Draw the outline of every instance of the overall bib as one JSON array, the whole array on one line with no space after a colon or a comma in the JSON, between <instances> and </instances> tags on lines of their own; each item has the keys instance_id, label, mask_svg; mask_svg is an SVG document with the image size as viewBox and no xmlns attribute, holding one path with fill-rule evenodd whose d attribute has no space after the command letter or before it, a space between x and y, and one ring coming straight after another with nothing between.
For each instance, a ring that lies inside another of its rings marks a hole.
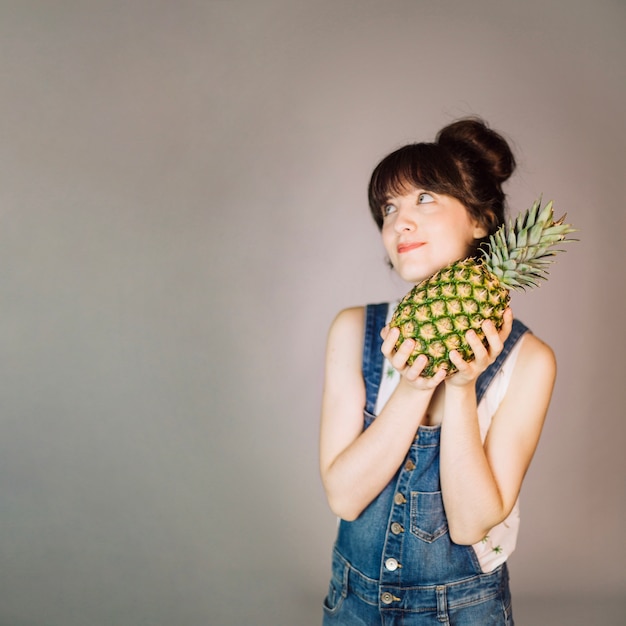
<instances>
[{"instance_id":1,"label":"overall bib","mask_svg":"<svg viewBox=\"0 0 626 626\"><path fill-rule=\"evenodd\" d=\"M439 466L440 426L420 426L404 462L388 485L354 522L340 520L332 561L332 576L324 606L324 625L405 626L449 625L454 626L496 626L513 624L506 562L489 573L483 573L473 547L454 544L449 536L441 492ZM366 386L366 405L364 413L364 429L372 423L384 359L380 349L382 341L379 334L385 324L388 304L367 306L363 360L363 373ZM515 344L528 329L515 319L512 331L498 359L477 379L476 390L478 403Z\"/></svg>"}]
</instances>

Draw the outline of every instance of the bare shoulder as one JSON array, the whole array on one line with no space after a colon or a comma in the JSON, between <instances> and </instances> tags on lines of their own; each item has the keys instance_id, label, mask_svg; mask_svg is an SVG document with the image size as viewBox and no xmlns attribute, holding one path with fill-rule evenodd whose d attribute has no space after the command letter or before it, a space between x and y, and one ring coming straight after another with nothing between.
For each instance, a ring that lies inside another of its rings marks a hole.
<instances>
[{"instance_id":1,"label":"bare shoulder","mask_svg":"<svg viewBox=\"0 0 626 626\"><path fill-rule=\"evenodd\" d=\"M519 354L513 370L512 377L506 395L509 402L520 403L525 406L536 403L545 409L538 409L539 415L547 409L554 386L557 368L555 355L551 347L537 336L529 332L523 336Z\"/></svg>"},{"instance_id":2,"label":"bare shoulder","mask_svg":"<svg viewBox=\"0 0 626 626\"><path fill-rule=\"evenodd\" d=\"M362 365L363 338L365 323L365 307L351 307L338 312L329 329L326 351L326 366L324 392L325 397L343 398L347 394L354 393L360 397L363 384L361 371Z\"/></svg>"},{"instance_id":3,"label":"bare shoulder","mask_svg":"<svg viewBox=\"0 0 626 626\"><path fill-rule=\"evenodd\" d=\"M362 346L365 322L365 307L359 306L344 309L338 313L332 323L328 334L327 353L327 360L346 359L360 358L360 353Z\"/></svg>"},{"instance_id":4,"label":"bare shoulder","mask_svg":"<svg viewBox=\"0 0 626 626\"><path fill-rule=\"evenodd\" d=\"M356 306L341 310L335 317L331 325L330 332L333 333L362 333L364 328L365 306Z\"/></svg>"},{"instance_id":5,"label":"bare shoulder","mask_svg":"<svg viewBox=\"0 0 626 626\"><path fill-rule=\"evenodd\" d=\"M556 375L556 358L554 352L550 346L537 336L529 332L524 335L516 365L516 369L521 376L525 379L529 377L535 378L540 377L552 382Z\"/></svg>"}]
</instances>

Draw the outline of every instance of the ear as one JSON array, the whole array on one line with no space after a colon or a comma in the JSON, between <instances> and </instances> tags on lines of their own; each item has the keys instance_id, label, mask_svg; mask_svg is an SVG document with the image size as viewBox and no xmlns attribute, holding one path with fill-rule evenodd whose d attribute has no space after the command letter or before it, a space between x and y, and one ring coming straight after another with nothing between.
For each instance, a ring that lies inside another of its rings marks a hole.
<instances>
[{"instance_id":1,"label":"ear","mask_svg":"<svg viewBox=\"0 0 626 626\"><path fill-rule=\"evenodd\" d=\"M475 222L473 235L475 240L482 239L488 235L489 233L488 229L483 225L478 223L479 222Z\"/></svg>"}]
</instances>

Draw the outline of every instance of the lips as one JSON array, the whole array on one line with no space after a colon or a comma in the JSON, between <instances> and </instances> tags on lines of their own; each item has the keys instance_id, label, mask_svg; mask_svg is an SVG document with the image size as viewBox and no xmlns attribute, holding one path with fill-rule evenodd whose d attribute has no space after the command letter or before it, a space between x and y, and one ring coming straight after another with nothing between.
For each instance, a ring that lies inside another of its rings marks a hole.
<instances>
[{"instance_id":1,"label":"lips","mask_svg":"<svg viewBox=\"0 0 626 626\"><path fill-rule=\"evenodd\" d=\"M407 242L398 244L397 249L398 254L402 254L418 248L426 244L423 242Z\"/></svg>"}]
</instances>

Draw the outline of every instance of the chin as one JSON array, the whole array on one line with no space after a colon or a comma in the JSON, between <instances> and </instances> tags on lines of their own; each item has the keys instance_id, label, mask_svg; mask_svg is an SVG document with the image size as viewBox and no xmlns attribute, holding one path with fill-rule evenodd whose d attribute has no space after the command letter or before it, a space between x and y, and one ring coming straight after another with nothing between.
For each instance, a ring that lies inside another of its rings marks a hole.
<instances>
[{"instance_id":1,"label":"chin","mask_svg":"<svg viewBox=\"0 0 626 626\"><path fill-rule=\"evenodd\" d=\"M400 268L396 267L395 270L402 279L407 282L416 284L421 282L429 278L437 271L429 272L423 269L419 270L411 268Z\"/></svg>"},{"instance_id":2,"label":"chin","mask_svg":"<svg viewBox=\"0 0 626 626\"><path fill-rule=\"evenodd\" d=\"M405 282L413 284L418 284L425 280L431 276L431 274L426 276L421 274L419 275L403 273L399 273L399 275Z\"/></svg>"}]
</instances>

